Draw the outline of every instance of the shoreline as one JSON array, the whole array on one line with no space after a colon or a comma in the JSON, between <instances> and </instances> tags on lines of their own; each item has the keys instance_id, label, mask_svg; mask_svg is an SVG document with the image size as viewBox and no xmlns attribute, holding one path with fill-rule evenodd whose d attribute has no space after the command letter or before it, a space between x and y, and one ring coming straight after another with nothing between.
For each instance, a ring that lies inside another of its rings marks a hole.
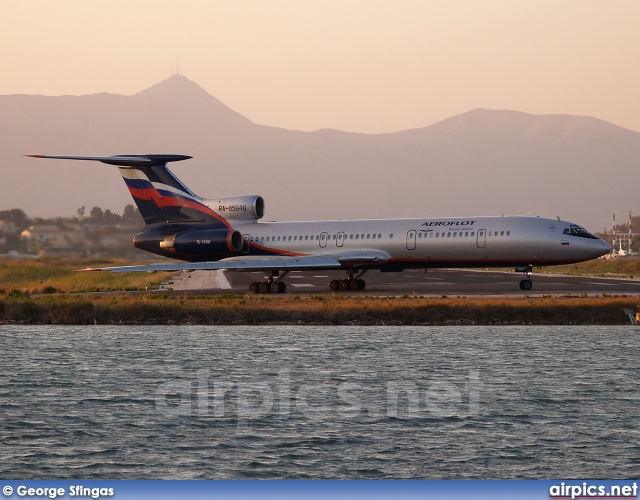
<instances>
[{"instance_id":1,"label":"shoreline","mask_svg":"<svg viewBox=\"0 0 640 500\"><path fill-rule=\"evenodd\" d=\"M380 297L341 295L277 296L226 294L220 295L189 295L146 293L133 295L115 292L107 295L81 294L57 294L26 297L0 296L0 324L115 325L382 325L386 326L475 325L630 325L630 320L624 309L635 311L640 298L632 296L613 296L591 297L565 296L485 298L469 297Z\"/></svg>"}]
</instances>

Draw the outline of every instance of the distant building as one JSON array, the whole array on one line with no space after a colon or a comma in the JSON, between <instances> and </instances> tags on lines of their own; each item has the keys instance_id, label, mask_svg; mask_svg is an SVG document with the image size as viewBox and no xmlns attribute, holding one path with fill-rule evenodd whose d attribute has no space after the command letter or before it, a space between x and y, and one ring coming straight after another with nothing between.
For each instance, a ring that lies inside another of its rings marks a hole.
<instances>
[{"instance_id":1,"label":"distant building","mask_svg":"<svg viewBox=\"0 0 640 500\"><path fill-rule=\"evenodd\" d=\"M56 225L36 225L30 227L22 232L20 236L28 241L31 247L38 245L53 250L65 250L70 249L82 243L84 237L78 232L78 228L68 229L63 229Z\"/></svg>"},{"instance_id":2,"label":"distant building","mask_svg":"<svg viewBox=\"0 0 640 500\"><path fill-rule=\"evenodd\" d=\"M0 220L0 233L13 233L17 230L16 229L15 223L10 221Z\"/></svg>"}]
</instances>

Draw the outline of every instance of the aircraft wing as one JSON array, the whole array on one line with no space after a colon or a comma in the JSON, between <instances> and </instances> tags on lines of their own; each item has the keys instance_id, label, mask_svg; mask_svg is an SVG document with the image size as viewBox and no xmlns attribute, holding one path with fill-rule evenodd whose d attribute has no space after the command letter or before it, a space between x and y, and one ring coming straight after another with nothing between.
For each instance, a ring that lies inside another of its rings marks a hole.
<instances>
[{"instance_id":1,"label":"aircraft wing","mask_svg":"<svg viewBox=\"0 0 640 500\"><path fill-rule=\"evenodd\" d=\"M145 265L96 268L88 268L81 271L141 272L213 270L248 271L277 270L336 270L350 268L363 268L376 267L384 264L388 261L389 255L381 251L366 251L340 252L331 254L300 256L235 257L216 261L194 263L180 262L157 263Z\"/></svg>"}]
</instances>

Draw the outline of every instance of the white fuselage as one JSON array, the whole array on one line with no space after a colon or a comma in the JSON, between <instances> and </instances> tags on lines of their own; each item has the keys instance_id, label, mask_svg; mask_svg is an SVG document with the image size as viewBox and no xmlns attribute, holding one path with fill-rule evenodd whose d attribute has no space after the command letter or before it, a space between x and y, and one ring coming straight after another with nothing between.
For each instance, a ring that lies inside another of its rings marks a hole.
<instances>
[{"instance_id":1,"label":"white fuselage","mask_svg":"<svg viewBox=\"0 0 640 500\"><path fill-rule=\"evenodd\" d=\"M549 265L576 262L593 259L611 250L607 243L594 237L581 237L564 233L572 224L566 221L528 216L509 216L505 217L472 217L450 218L325 221L301 222L265 222L234 224L234 229L242 232L245 242L241 255L319 255L353 251L374 250L388 254L390 262L395 262L405 267L461 267L527 265Z\"/></svg>"}]
</instances>

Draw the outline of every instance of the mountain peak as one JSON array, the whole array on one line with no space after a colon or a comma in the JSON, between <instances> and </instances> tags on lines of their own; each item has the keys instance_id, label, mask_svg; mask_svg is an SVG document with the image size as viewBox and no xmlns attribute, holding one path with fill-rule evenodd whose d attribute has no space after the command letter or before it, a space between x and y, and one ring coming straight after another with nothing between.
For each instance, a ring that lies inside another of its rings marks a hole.
<instances>
[{"instance_id":1,"label":"mountain peak","mask_svg":"<svg viewBox=\"0 0 640 500\"><path fill-rule=\"evenodd\" d=\"M138 95L161 97L165 96L172 97L177 95L195 97L200 97L204 96L213 97L207 91L197 84L181 74L173 74L172 76L138 93Z\"/></svg>"}]
</instances>

